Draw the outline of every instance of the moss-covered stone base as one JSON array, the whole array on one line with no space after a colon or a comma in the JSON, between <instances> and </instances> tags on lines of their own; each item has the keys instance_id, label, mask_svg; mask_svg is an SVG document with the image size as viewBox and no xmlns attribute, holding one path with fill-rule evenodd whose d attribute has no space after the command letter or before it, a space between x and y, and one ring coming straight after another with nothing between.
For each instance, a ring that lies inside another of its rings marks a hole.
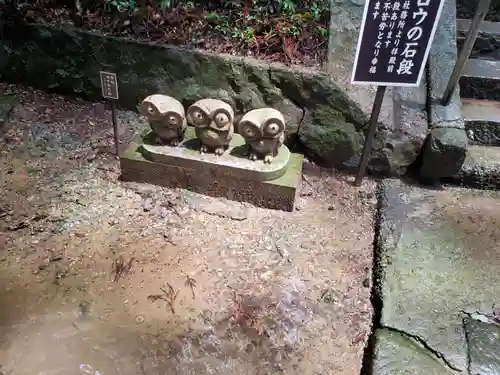
<instances>
[{"instance_id":1,"label":"moss-covered stone base","mask_svg":"<svg viewBox=\"0 0 500 375\"><path fill-rule=\"evenodd\" d=\"M189 169L205 169L216 168L219 170L224 170L238 178L263 181L273 180L277 179L286 173L290 157L290 152L286 145L282 145L271 164L267 164L260 160L253 161L248 159L248 148L242 136L238 134L234 134L229 146L223 155L218 156L213 153L200 154L199 150L201 146L200 140L196 137L195 129L190 125L185 132L185 137L178 147L174 147L158 145L154 141L154 133L149 131L142 137L142 144L139 149L140 152L144 158L150 161L164 164L173 165Z\"/></svg>"},{"instance_id":2,"label":"moss-covered stone base","mask_svg":"<svg viewBox=\"0 0 500 375\"><path fill-rule=\"evenodd\" d=\"M197 163L192 158L187 164L178 157L169 159L171 163L169 164L147 160L141 153L141 143L144 136L139 136L120 157L120 163L122 174L120 178L124 181L131 181L147 183L173 188L182 188L206 195L217 197L224 197L231 200L250 203L260 207L289 211L293 211L296 195L300 186L303 160L303 155L291 153L286 171L282 176L274 180L262 181L258 179L251 179L252 174L248 174L247 179L240 171L220 167L216 164L204 162L201 158Z\"/></svg>"}]
</instances>

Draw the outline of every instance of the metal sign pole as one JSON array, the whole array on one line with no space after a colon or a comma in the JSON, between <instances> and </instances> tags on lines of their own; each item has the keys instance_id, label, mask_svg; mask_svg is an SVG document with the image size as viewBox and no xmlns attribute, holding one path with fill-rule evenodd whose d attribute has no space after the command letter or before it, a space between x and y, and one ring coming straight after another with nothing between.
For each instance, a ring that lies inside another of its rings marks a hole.
<instances>
[{"instance_id":1,"label":"metal sign pole","mask_svg":"<svg viewBox=\"0 0 500 375\"><path fill-rule=\"evenodd\" d=\"M117 157L119 157L119 149L118 130L117 122L116 105L116 100L112 99L111 102L111 107L112 119L114 135L114 139L116 154Z\"/></svg>"},{"instance_id":2,"label":"metal sign pole","mask_svg":"<svg viewBox=\"0 0 500 375\"><path fill-rule=\"evenodd\" d=\"M360 186L365 175L369 159L372 149L380 112L386 90L386 86L378 86L377 89L371 114L370 119L368 132L366 136L362 153L361 159L356 176L355 181L355 186Z\"/></svg>"},{"instance_id":3,"label":"metal sign pole","mask_svg":"<svg viewBox=\"0 0 500 375\"><path fill-rule=\"evenodd\" d=\"M385 92L387 87L395 86L418 87L425 71L425 67L440 16L445 0L414 0L394 1L366 0L352 73L351 84L376 85L377 89L362 153L354 184L360 186L365 175L373 145Z\"/></svg>"},{"instance_id":4,"label":"metal sign pole","mask_svg":"<svg viewBox=\"0 0 500 375\"><path fill-rule=\"evenodd\" d=\"M484 19L489 9L492 0L480 0L472 21L468 32L449 80L441 101L441 105L445 106L449 104L458 84L464 68L465 64L468 60L478 35L480 26Z\"/></svg>"},{"instance_id":5,"label":"metal sign pole","mask_svg":"<svg viewBox=\"0 0 500 375\"><path fill-rule=\"evenodd\" d=\"M114 140L116 152L116 156L119 157L119 149L118 130L116 108L116 102L119 98L118 91L118 84L116 74L108 72L101 71L100 74L102 94L103 97L110 100L112 116L112 120L114 135Z\"/></svg>"}]
</instances>

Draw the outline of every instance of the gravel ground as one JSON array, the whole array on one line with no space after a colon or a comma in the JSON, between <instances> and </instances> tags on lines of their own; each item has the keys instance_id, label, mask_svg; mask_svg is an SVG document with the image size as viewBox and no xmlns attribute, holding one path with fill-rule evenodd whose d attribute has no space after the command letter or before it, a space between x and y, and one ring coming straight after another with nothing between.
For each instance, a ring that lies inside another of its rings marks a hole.
<instances>
[{"instance_id":1,"label":"gravel ground","mask_svg":"<svg viewBox=\"0 0 500 375\"><path fill-rule=\"evenodd\" d=\"M154 186L118 182L119 168L114 152L110 114L102 103L90 103L1 84L0 93L14 95L20 102L0 129L0 168L0 302L0 373L5 374L152 374L359 374L364 345L370 331L372 312L370 300L375 183L367 180L361 188L352 188L346 178L318 168L308 168L297 211L290 213L259 209L252 206ZM121 147L148 124L134 112L119 112Z\"/></svg>"}]
</instances>

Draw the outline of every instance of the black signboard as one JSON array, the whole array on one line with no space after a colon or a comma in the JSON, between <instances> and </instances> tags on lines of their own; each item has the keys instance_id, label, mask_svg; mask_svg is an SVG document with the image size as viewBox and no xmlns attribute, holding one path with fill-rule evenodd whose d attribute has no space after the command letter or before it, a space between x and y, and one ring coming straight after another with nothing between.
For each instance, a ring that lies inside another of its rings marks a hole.
<instances>
[{"instance_id":1,"label":"black signboard","mask_svg":"<svg viewBox=\"0 0 500 375\"><path fill-rule=\"evenodd\" d=\"M444 0L366 0L362 25L358 42L352 78L352 84L367 84L383 86L418 86L420 82L444 2Z\"/></svg>"}]
</instances>

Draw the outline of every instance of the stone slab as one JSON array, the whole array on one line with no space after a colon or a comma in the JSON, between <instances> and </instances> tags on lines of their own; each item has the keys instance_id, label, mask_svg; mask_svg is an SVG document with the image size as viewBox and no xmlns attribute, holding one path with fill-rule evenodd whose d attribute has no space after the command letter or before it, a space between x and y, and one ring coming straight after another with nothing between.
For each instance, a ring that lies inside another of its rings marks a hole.
<instances>
[{"instance_id":1,"label":"stone slab","mask_svg":"<svg viewBox=\"0 0 500 375\"><path fill-rule=\"evenodd\" d=\"M500 326L498 325L472 319L466 319L465 324L465 328L467 335L470 362L469 371L470 375L496 375L500 374Z\"/></svg>"},{"instance_id":2,"label":"stone slab","mask_svg":"<svg viewBox=\"0 0 500 375\"><path fill-rule=\"evenodd\" d=\"M470 144L496 146L500 146L500 103L495 101L472 99L462 99L462 113L464 118L467 134Z\"/></svg>"},{"instance_id":3,"label":"stone slab","mask_svg":"<svg viewBox=\"0 0 500 375\"><path fill-rule=\"evenodd\" d=\"M442 363L421 346L414 340L399 333L382 328L375 331L375 344L373 356L373 362L372 375L397 375L401 374L410 375L448 375L453 374Z\"/></svg>"},{"instance_id":4,"label":"stone slab","mask_svg":"<svg viewBox=\"0 0 500 375\"><path fill-rule=\"evenodd\" d=\"M442 357L449 368L463 371L467 369L466 337L463 326L463 318L472 313L492 314L492 307L500 295L500 212L500 192L451 188L444 190L427 190L410 186L395 180L385 180L380 186L380 228L378 238L377 292L383 304L380 322L381 326L400 331L423 342L436 358Z\"/></svg>"},{"instance_id":5,"label":"stone slab","mask_svg":"<svg viewBox=\"0 0 500 375\"><path fill-rule=\"evenodd\" d=\"M496 22L483 21L480 26L478 36L470 55L471 58L483 57L498 53L498 49L500 48L500 24ZM457 46L460 51L467 33L470 27L471 21L470 19L457 19Z\"/></svg>"},{"instance_id":6,"label":"stone slab","mask_svg":"<svg viewBox=\"0 0 500 375\"><path fill-rule=\"evenodd\" d=\"M294 210L295 199L300 187L303 161L303 155L291 152L285 173L279 178L267 181L254 180L247 178L242 178L241 173L234 173L229 168L220 168L215 164L201 163L196 168L175 164L168 164L147 160L140 151L142 136L139 136L132 142L120 157L121 175L122 180L153 184L173 188L182 188L206 195L217 197L224 197L231 200L250 203L260 207L290 211Z\"/></svg>"},{"instance_id":7,"label":"stone slab","mask_svg":"<svg viewBox=\"0 0 500 375\"><path fill-rule=\"evenodd\" d=\"M453 176L461 170L467 154L468 140L465 129L449 127L439 127L430 130L426 143L423 149L422 165L420 171L421 177L437 181Z\"/></svg>"},{"instance_id":8,"label":"stone slab","mask_svg":"<svg viewBox=\"0 0 500 375\"><path fill-rule=\"evenodd\" d=\"M459 172L449 178L443 179L443 182L457 184L463 186L485 189L500 189L500 147L484 146L469 146L467 153L466 159Z\"/></svg>"},{"instance_id":9,"label":"stone slab","mask_svg":"<svg viewBox=\"0 0 500 375\"><path fill-rule=\"evenodd\" d=\"M460 18L465 18L472 19L477 7L478 1L476 0L457 0L456 4L458 13ZM490 7L487 14L485 18L486 21L490 21L497 22L500 20L499 12L500 12L500 0L492 0Z\"/></svg>"},{"instance_id":10,"label":"stone slab","mask_svg":"<svg viewBox=\"0 0 500 375\"><path fill-rule=\"evenodd\" d=\"M469 59L466 64L461 78L460 79L460 90L462 97L479 99L496 100L500 100L500 61L490 60L483 58L477 58L475 59Z\"/></svg>"},{"instance_id":11,"label":"stone slab","mask_svg":"<svg viewBox=\"0 0 500 375\"><path fill-rule=\"evenodd\" d=\"M285 174L287 170L288 163L290 159L290 152L286 145L282 145L272 163L266 164L261 160L253 161L248 159L246 154L248 149L242 136L238 134L234 134L229 147L223 155L219 156L212 153L201 154L199 151L201 145L199 141L196 137L194 128L189 126L186 131L185 138L178 147L162 146L154 144L154 136L152 132L149 132L143 136L143 143L141 146L140 151L144 158L150 161L182 167L194 170L202 170L208 168L216 168L230 174L246 179L261 181L274 180L279 178Z\"/></svg>"}]
</instances>

